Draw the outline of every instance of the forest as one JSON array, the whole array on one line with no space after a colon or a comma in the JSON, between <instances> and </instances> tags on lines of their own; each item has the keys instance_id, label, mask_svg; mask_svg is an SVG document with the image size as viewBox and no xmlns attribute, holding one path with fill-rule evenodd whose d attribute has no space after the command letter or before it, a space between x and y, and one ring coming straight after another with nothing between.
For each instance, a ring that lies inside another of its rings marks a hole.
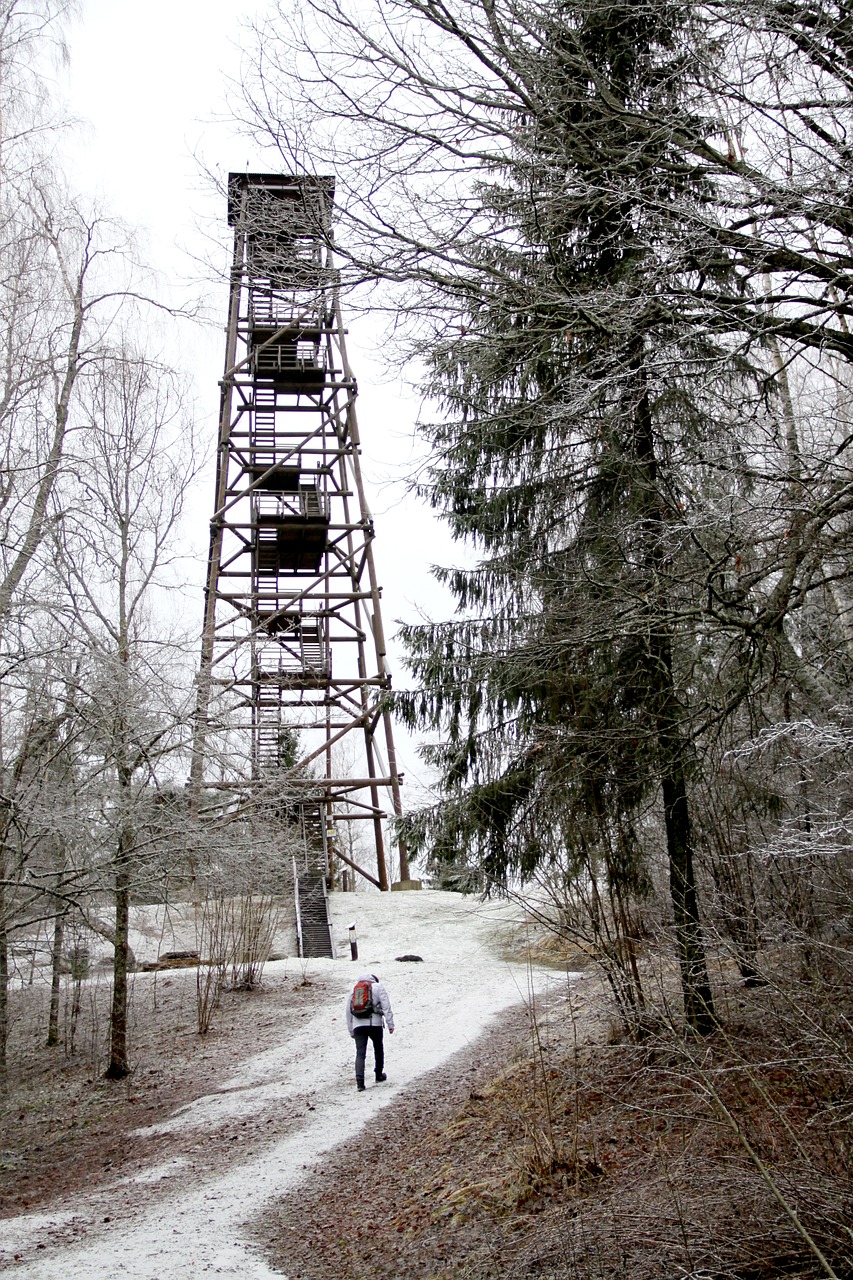
<instances>
[{"instance_id":1,"label":"forest","mask_svg":"<svg viewBox=\"0 0 853 1280\"><path fill-rule=\"evenodd\" d=\"M519 1116L527 1160L508 1201L462 1179L460 1218L429 1219L439 1232L484 1214L501 1237L502 1263L485 1253L393 1277L690 1277L853 1276L850 1108L853 1097L853 733L849 695L853 658L853 15L844 0L370 0L277 0L245 27L236 120L269 172L336 176L334 247L347 312L385 321L385 359L422 398L409 493L451 531L457 557L432 571L454 607L448 617L403 617L393 713L421 748L433 796L399 822L419 875L436 889L518 906L535 938L535 962L596 975L606 1002L610 1038L564 1044L558 1067L534 1044L529 1076L511 1073L465 1104L484 1162L498 1161ZM198 985L198 1033L210 1030L227 982L253 986L272 944L289 831L268 809L227 824L206 820L183 786L191 763L198 622L176 604L187 577L180 522L205 454L190 383L158 354L157 326L193 320L159 300L130 230L72 192L55 153L64 128L43 67L62 52L64 4L0 2L0 444L0 1079L14 1089L22 1065L10 1048L10 989L36 960L50 969L44 1040L73 1054L75 1014L61 1011L67 975L81 984L93 936L111 947L110 1011L96 1069L118 1082L133 1072L127 1032L131 906L204 898L202 950L217 958ZM635 1202L604 1192L606 1128L620 1134L623 1186L638 1187ZM531 1252L530 1219L541 1209L546 1249ZM500 1221L525 1214L523 1243ZM257 832L281 825L262 856Z\"/></svg>"}]
</instances>

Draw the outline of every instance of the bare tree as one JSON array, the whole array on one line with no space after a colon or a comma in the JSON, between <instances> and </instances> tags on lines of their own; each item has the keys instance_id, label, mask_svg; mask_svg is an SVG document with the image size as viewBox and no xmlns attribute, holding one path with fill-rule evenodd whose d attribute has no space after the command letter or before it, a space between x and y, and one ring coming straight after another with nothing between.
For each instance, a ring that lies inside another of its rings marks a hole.
<instances>
[{"instance_id":1,"label":"bare tree","mask_svg":"<svg viewBox=\"0 0 853 1280\"><path fill-rule=\"evenodd\" d=\"M56 635L45 594L42 550L49 532L51 504L65 461L79 377L121 308L119 298L132 282L126 231L87 211L67 193L53 158L58 137L66 125L54 108L48 78L51 59L63 55L63 20L76 6L57 0L37 0L32 5L6 0L0 6L0 661L4 675L4 699L0 707L0 895L12 897L0 905L0 999L5 1003L9 964L7 932L18 905L18 874L40 839L32 834L38 822L22 828L22 787L31 801L41 767L50 762L65 730L49 685L56 675L45 676L55 653Z\"/></svg>"},{"instance_id":2,"label":"bare tree","mask_svg":"<svg viewBox=\"0 0 853 1280\"><path fill-rule=\"evenodd\" d=\"M184 497L194 474L193 434L177 375L126 347L104 356L87 372L83 417L75 442L75 456L57 494L57 563L70 607L69 629L87 656L86 682L80 694L89 723L91 764L99 795L100 833L115 903L113 993L109 1077L122 1078L129 1070L127 1031L129 911L133 886L142 877L139 811L156 786L168 779L168 756L180 747L186 710L180 680L181 641L168 606L168 589L158 608L153 599L155 589L176 588L177 535Z\"/></svg>"}]
</instances>

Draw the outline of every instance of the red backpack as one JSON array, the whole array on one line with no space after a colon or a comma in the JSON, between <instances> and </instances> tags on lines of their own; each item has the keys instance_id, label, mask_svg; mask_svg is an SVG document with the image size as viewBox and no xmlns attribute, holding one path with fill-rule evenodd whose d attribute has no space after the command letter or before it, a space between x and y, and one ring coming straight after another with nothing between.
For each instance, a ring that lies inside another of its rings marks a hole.
<instances>
[{"instance_id":1,"label":"red backpack","mask_svg":"<svg viewBox=\"0 0 853 1280\"><path fill-rule=\"evenodd\" d=\"M374 1004L373 991L373 983L369 980L359 980L354 987L351 999L351 1012L354 1017L363 1018L371 1017L379 1011L378 1002Z\"/></svg>"}]
</instances>

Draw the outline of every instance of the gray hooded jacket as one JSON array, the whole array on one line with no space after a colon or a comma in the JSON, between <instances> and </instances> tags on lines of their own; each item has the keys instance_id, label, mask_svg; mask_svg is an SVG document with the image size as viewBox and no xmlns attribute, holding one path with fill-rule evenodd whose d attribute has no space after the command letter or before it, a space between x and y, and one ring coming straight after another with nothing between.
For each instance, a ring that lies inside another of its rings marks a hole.
<instances>
[{"instance_id":1,"label":"gray hooded jacket","mask_svg":"<svg viewBox=\"0 0 853 1280\"><path fill-rule=\"evenodd\" d=\"M382 1012L374 1012L370 1017L356 1017L352 1014L351 1005L352 991L347 995L345 1004L348 1033L353 1037L356 1029L372 1026L377 1027L382 1027L384 1022L391 1032L394 1028L394 1022L393 1013L389 997L384 987L372 973L363 973L357 981L371 981L374 1009L379 1008Z\"/></svg>"}]
</instances>

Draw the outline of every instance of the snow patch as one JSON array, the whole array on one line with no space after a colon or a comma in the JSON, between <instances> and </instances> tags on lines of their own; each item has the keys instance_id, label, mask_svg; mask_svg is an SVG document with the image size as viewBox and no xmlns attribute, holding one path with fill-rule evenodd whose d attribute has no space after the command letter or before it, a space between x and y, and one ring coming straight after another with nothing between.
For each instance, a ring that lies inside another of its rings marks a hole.
<instances>
[{"instance_id":1,"label":"snow patch","mask_svg":"<svg viewBox=\"0 0 853 1280\"><path fill-rule=\"evenodd\" d=\"M35 1245L46 1243L47 1239L58 1230L65 1227L80 1216L73 1210L61 1210L54 1212L29 1214L5 1220L0 1225L0 1256L15 1255Z\"/></svg>"},{"instance_id":2,"label":"snow patch","mask_svg":"<svg viewBox=\"0 0 853 1280\"><path fill-rule=\"evenodd\" d=\"M176 1157L161 1164L150 1168L139 1173L119 1180L113 1185L118 1186L155 1184L171 1177L187 1168L189 1162L183 1157Z\"/></svg>"},{"instance_id":3,"label":"snow patch","mask_svg":"<svg viewBox=\"0 0 853 1280\"><path fill-rule=\"evenodd\" d=\"M291 971L318 988L322 997L315 1008L282 1020L280 1044L248 1059L222 1087L177 1110L167 1122L136 1131L134 1136L211 1130L228 1122L256 1117L273 1107L286 1110L295 1121L291 1132L254 1156L241 1159L237 1142L227 1171L206 1176L195 1167L179 1189L147 1208L142 1198L113 1223L96 1223L85 1241L50 1249L6 1269L10 1275L41 1280L194 1280L206 1272L248 1280L282 1280L247 1243L243 1229L269 1200L296 1187L314 1165L342 1142L354 1140L381 1108L391 1105L399 1092L473 1042L489 1024L553 982L565 982L565 976L501 959L502 942L520 927L517 910L507 903L481 904L453 893L425 892L332 895L335 936L345 937L349 922L356 920L361 960L354 966L345 947L337 960L290 961ZM388 1082L356 1095L353 1077L353 1045L346 1032L343 1003L361 967L375 970L388 988L398 1029L385 1039ZM44 1230L44 1221L56 1224L76 1216L72 1211L51 1215L28 1215L0 1222L0 1248L7 1255L20 1252ZM168 1180L183 1163L177 1158L124 1180L142 1187ZM396 964L394 956L414 952L423 957L423 964ZM104 1196L104 1188L76 1204L77 1216L95 1196Z\"/></svg>"}]
</instances>

